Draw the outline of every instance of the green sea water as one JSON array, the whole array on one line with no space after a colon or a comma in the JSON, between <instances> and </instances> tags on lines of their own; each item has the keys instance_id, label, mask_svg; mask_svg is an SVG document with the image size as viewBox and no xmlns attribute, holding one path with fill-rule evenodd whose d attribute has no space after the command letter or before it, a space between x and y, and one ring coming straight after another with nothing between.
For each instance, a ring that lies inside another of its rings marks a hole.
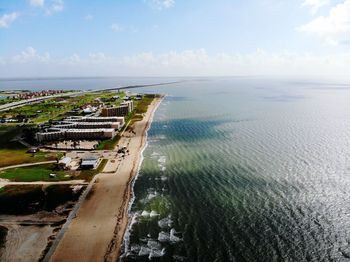
<instances>
[{"instance_id":1,"label":"green sea water","mask_svg":"<svg viewBox=\"0 0 350 262\"><path fill-rule=\"evenodd\" d=\"M155 114L153 123L148 133L148 145L143 153L144 159L134 186L134 200L130 208L130 225L124 243L123 261L349 261L350 254L350 86L330 83L300 82L260 79L228 78L186 82L165 87L149 88L144 91L168 94Z\"/></svg>"}]
</instances>

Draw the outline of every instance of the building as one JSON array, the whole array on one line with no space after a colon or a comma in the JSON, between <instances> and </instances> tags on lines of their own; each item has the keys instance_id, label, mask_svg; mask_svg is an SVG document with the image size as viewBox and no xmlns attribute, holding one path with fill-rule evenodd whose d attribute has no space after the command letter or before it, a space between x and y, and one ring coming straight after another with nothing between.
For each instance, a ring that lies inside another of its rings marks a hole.
<instances>
[{"instance_id":1,"label":"building","mask_svg":"<svg viewBox=\"0 0 350 262\"><path fill-rule=\"evenodd\" d=\"M134 103L131 99L130 101L123 101L125 102L121 103L121 106L123 106L127 105L129 109L129 112L132 112L134 109Z\"/></svg>"},{"instance_id":2,"label":"building","mask_svg":"<svg viewBox=\"0 0 350 262\"><path fill-rule=\"evenodd\" d=\"M101 116L105 117L118 116L126 116L134 110L134 106L133 101L126 101L122 103L121 104L121 105L117 107L113 107L105 108L102 109Z\"/></svg>"},{"instance_id":3,"label":"building","mask_svg":"<svg viewBox=\"0 0 350 262\"><path fill-rule=\"evenodd\" d=\"M92 140L109 139L113 138L116 134L116 132L114 128L106 128L102 129L63 129L55 131L47 132L40 132L36 134L36 139L40 142L49 141L72 140Z\"/></svg>"},{"instance_id":4,"label":"building","mask_svg":"<svg viewBox=\"0 0 350 262\"><path fill-rule=\"evenodd\" d=\"M80 165L81 169L96 169L99 163L99 158L95 157L91 156L93 157L89 157L83 158Z\"/></svg>"},{"instance_id":5,"label":"building","mask_svg":"<svg viewBox=\"0 0 350 262\"><path fill-rule=\"evenodd\" d=\"M76 117L72 116L74 117L66 118L65 121L70 122L118 122L122 127L124 124L124 117L110 116L112 117Z\"/></svg>"},{"instance_id":6,"label":"building","mask_svg":"<svg viewBox=\"0 0 350 262\"><path fill-rule=\"evenodd\" d=\"M61 169L68 169L70 164L72 160L70 157L63 157L63 158L59 160L58 165Z\"/></svg>"},{"instance_id":7,"label":"building","mask_svg":"<svg viewBox=\"0 0 350 262\"><path fill-rule=\"evenodd\" d=\"M110 128L119 129L121 125L120 124L119 122L70 122L64 121L57 125L53 125L52 128L57 129L68 129L72 128L77 129L84 129L103 128Z\"/></svg>"},{"instance_id":8,"label":"building","mask_svg":"<svg viewBox=\"0 0 350 262\"><path fill-rule=\"evenodd\" d=\"M121 128L125 124L124 117L115 117L73 117L67 118L63 121L58 124L54 125L47 129L47 132L40 132L36 134L36 138L38 142L49 141L74 140L93 140L108 139L113 138L116 134L116 130Z\"/></svg>"}]
</instances>

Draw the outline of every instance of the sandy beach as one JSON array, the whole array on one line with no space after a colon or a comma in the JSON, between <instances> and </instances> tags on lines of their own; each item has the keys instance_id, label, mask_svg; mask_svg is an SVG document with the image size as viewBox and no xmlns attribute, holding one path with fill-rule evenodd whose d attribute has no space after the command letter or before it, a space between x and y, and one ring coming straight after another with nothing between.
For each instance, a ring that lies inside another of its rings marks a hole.
<instances>
[{"instance_id":1,"label":"sandy beach","mask_svg":"<svg viewBox=\"0 0 350 262\"><path fill-rule=\"evenodd\" d=\"M141 159L141 153L146 144L147 130L152 121L153 115L161 99L155 99L149 107L142 121L138 121L132 125L134 133L129 132L125 132L119 142L119 146L127 146L129 153L120 161L116 172L112 173L106 171L98 175L97 179L86 198L82 203L75 218L73 219L49 260L52 261L116 261L120 254L123 238L128 222L128 206L131 195L131 185L132 179L136 176Z\"/></svg>"}]
</instances>

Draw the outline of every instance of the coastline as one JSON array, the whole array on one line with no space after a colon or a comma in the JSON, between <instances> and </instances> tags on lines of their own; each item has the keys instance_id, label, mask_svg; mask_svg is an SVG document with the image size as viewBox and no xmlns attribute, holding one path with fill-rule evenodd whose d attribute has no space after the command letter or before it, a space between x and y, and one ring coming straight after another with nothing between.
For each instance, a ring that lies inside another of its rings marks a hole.
<instances>
[{"instance_id":1,"label":"coastline","mask_svg":"<svg viewBox=\"0 0 350 262\"><path fill-rule=\"evenodd\" d=\"M128 244L129 238L129 234L128 234L133 224L133 222L134 216L130 217L129 217L132 206L135 200L134 187L134 186L139 175L139 174L144 158L143 154L148 145L148 132L151 127L155 113L162 102L165 96L166 95L162 95L159 99L158 97L158 102L152 110L149 123L147 127L144 136L145 134L145 142L140 152L140 159L136 173L130 182L131 182L131 190L129 195L129 199L127 209L127 224L124 230L123 237L119 247L119 258L123 256L124 254L120 252L122 252Z\"/></svg>"},{"instance_id":2,"label":"coastline","mask_svg":"<svg viewBox=\"0 0 350 262\"><path fill-rule=\"evenodd\" d=\"M67 231L59 242L57 246L49 260L54 261L81 260L80 261L116 261L120 255L125 232L128 226L128 212L131 205L133 185L139 171L143 158L142 154L147 145L147 133L152 123L154 114L163 98L163 97L153 100L144 116L143 120L134 123L132 127L135 133L127 132L123 135L118 144L122 146L127 145L130 152L124 159L120 161L116 172L112 173L103 172L98 175L91 191L83 202L76 216L68 227Z\"/></svg>"}]
</instances>

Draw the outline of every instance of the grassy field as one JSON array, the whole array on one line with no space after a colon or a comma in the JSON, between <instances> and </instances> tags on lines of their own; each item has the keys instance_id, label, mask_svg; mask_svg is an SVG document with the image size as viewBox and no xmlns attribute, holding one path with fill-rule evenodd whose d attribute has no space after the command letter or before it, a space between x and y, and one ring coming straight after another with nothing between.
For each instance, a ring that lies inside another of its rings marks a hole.
<instances>
[{"instance_id":1,"label":"grassy field","mask_svg":"<svg viewBox=\"0 0 350 262\"><path fill-rule=\"evenodd\" d=\"M24 127L16 126L1 126L0 131L0 167L2 167L26 163L32 163L46 161L51 160L55 160L57 156L55 153L49 153L39 152L35 154L30 154L26 153L28 149L18 142L17 141L13 141L17 136L21 136L23 131Z\"/></svg>"},{"instance_id":2,"label":"grassy field","mask_svg":"<svg viewBox=\"0 0 350 262\"><path fill-rule=\"evenodd\" d=\"M0 171L0 178L7 179L11 181L20 182L45 181L54 181L71 180L70 175L64 171L59 170L56 168L56 164L48 164L46 165L42 165L27 167L16 168L4 170L5 171ZM57 175L55 178L50 178L49 174L53 173Z\"/></svg>"},{"instance_id":3,"label":"grassy field","mask_svg":"<svg viewBox=\"0 0 350 262\"><path fill-rule=\"evenodd\" d=\"M64 181L76 179L77 180L81 179L83 180L90 181L94 176L102 171L108 160L102 160L99 166L96 170L67 171L59 170L55 164L48 164L35 166L15 168L6 170L0 171L0 178L5 179L16 182L24 182L43 181L47 181L51 182L56 181ZM56 174L56 177L52 178L51 179L50 174Z\"/></svg>"},{"instance_id":4,"label":"grassy field","mask_svg":"<svg viewBox=\"0 0 350 262\"><path fill-rule=\"evenodd\" d=\"M96 103L95 99L100 98L105 104L112 105L119 105L121 100L122 99L115 101L112 97L117 95L121 97L121 98L125 96L125 92L103 92L99 93L88 93L80 96L70 97L62 97L54 98L43 101L39 103L27 105L9 110L4 112L0 112L0 118L11 118L28 119L30 123L35 123L37 124L46 122L50 120L59 120L69 115L68 112L74 109L79 108L85 105L94 104Z\"/></svg>"}]
</instances>

